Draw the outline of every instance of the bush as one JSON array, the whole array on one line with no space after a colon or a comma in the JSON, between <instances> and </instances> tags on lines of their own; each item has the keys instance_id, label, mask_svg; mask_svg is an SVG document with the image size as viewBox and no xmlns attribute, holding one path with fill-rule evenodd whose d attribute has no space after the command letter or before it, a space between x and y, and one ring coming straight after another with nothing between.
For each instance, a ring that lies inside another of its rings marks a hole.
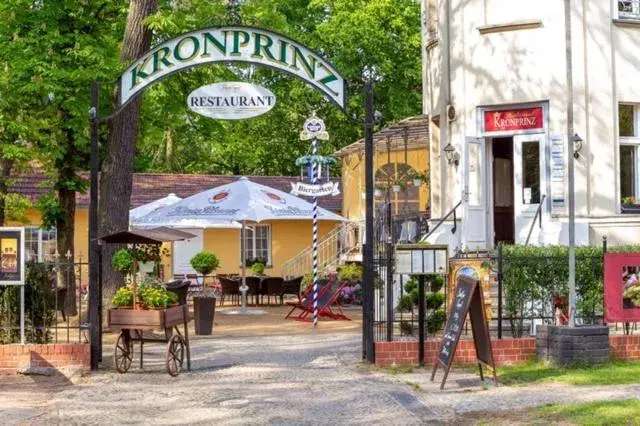
<instances>
[{"instance_id":1,"label":"bush","mask_svg":"<svg viewBox=\"0 0 640 426\"><path fill-rule=\"evenodd\" d=\"M252 271L255 275L260 276L264 275L265 267L265 265L259 262L252 264L251 269Z\"/></svg>"},{"instance_id":2,"label":"bush","mask_svg":"<svg viewBox=\"0 0 640 426\"><path fill-rule=\"evenodd\" d=\"M437 309L441 307L443 305L444 301L444 295L441 293L430 293L426 298L426 305L427 309Z\"/></svg>"},{"instance_id":3,"label":"bush","mask_svg":"<svg viewBox=\"0 0 640 426\"><path fill-rule=\"evenodd\" d=\"M444 276L440 275L432 275L430 280L431 284L431 291L435 293L439 292L444 286L445 280Z\"/></svg>"},{"instance_id":4,"label":"bush","mask_svg":"<svg viewBox=\"0 0 640 426\"><path fill-rule=\"evenodd\" d=\"M446 319L446 313L442 308L433 312L427 319L427 332L431 334L435 334L442 329L445 323Z\"/></svg>"},{"instance_id":5,"label":"bush","mask_svg":"<svg viewBox=\"0 0 640 426\"><path fill-rule=\"evenodd\" d=\"M119 307L133 307L133 291L128 287L120 287L116 293L113 297L111 301L114 306Z\"/></svg>"},{"instance_id":6,"label":"bush","mask_svg":"<svg viewBox=\"0 0 640 426\"><path fill-rule=\"evenodd\" d=\"M141 301L145 307L150 308L165 308L177 302L177 296L173 293L168 291L161 287L146 287L140 296Z\"/></svg>"},{"instance_id":7,"label":"bush","mask_svg":"<svg viewBox=\"0 0 640 426\"><path fill-rule=\"evenodd\" d=\"M113 255L112 260L112 265L115 270L123 274L127 275L133 273L134 265L134 261L133 257L131 253L128 249L120 249Z\"/></svg>"},{"instance_id":8,"label":"bush","mask_svg":"<svg viewBox=\"0 0 640 426\"><path fill-rule=\"evenodd\" d=\"M27 342L41 344L50 342L52 338L50 330L55 321L55 299L54 294L51 290L51 283L52 267L47 265L29 262L26 266L26 271L24 288L25 296L25 337ZM0 324L5 328L0 328L0 344L20 343L20 286L0 286Z\"/></svg>"},{"instance_id":9,"label":"bush","mask_svg":"<svg viewBox=\"0 0 640 426\"><path fill-rule=\"evenodd\" d=\"M361 266L355 263L347 263L339 269L338 274L339 279L344 281L355 282L359 282L362 278L363 270Z\"/></svg>"},{"instance_id":10,"label":"bush","mask_svg":"<svg viewBox=\"0 0 640 426\"><path fill-rule=\"evenodd\" d=\"M402 295L400 299L398 304L397 309L400 312L411 312L413 308L414 304L414 303L410 294L404 294L406 295Z\"/></svg>"},{"instance_id":11,"label":"bush","mask_svg":"<svg viewBox=\"0 0 640 426\"><path fill-rule=\"evenodd\" d=\"M402 320L400 323L400 330L402 335L412 335L413 333L413 327L412 323L408 321Z\"/></svg>"},{"instance_id":12,"label":"bush","mask_svg":"<svg viewBox=\"0 0 640 426\"><path fill-rule=\"evenodd\" d=\"M219 258L215 254L210 252L203 251L198 253L191 258L190 263L193 269L204 276L208 275L219 267Z\"/></svg>"}]
</instances>

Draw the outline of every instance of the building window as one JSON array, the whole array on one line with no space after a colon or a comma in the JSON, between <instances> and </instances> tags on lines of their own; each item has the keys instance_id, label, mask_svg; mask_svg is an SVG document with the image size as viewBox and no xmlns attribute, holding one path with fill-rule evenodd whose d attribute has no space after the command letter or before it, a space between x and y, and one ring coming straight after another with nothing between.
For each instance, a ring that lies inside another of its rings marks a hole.
<instances>
[{"instance_id":1,"label":"building window","mask_svg":"<svg viewBox=\"0 0 640 426\"><path fill-rule=\"evenodd\" d=\"M625 19L640 19L640 0L617 0L618 6L618 13L620 18Z\"/></svg>"},{"instance_id":2,"label":"building window","mask_svg":"<svg viewBox=\"0 0 640 426\"><path fill-rule=\"evenodd\" d=\"M55 256L57 241L57 233L55 229L46 230L36 227L25 227L25 241L26 261L48 262L55 260Z\"/></svg>"},{"instance_id":3,"label":"building window","mask_svg":"<svg viewBox=\"0 0 640 426\"><path fill-rule=\"evenodd\" d=\"M523 177L523 192L522 196L523 200L523 204L540 204L540 153L539 142L535 141L536 142L522 142L523 169L522 171Z\"/></svg>"},{"instance_id":4,"label":"building window","mask_svg":"<svg viewBox=\"0 0 640 426\"><path fill-rule=\"evenodd\" d=\"M269 225L256 225L252 226L248 226L245 231L245 259L248 261L254 261L259 260L270 265L272 263L271 254L271 229Z\"/></svg>"},{"instance_id":5,"label":"building window","mask_svg":"<svg viewBox=\"0 0 640 426\"><path fill-rule=\"evenodd\" d=\"M623 211L640 208L640 129L640 105L620 104L618 113L620 144L620 194L622 203Z\"/></svg>"},{"instance_id":6,"label":"building window","mask_svg":"<svg viewBox=\"0 0 640 426\"><path fill-rule=\"evenodd\" d=\"M380 190L381 194L375 200L376 208L386 204L386 194L389 194L393 214L397 215L414 213L420 211L420 189L412 185L410 177L415 171L411 166L403 163L387 163L377 170L375 176L376 188ZM400 192L393 192L389 186L397 181L401 181L407 183Z\"/></svg>"}]
</instances>

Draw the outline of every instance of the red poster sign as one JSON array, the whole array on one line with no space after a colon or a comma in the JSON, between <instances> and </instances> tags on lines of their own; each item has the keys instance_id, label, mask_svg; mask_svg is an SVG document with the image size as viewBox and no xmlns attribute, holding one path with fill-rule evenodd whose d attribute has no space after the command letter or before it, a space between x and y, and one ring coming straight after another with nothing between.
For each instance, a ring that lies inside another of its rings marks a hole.
<instances>
[{"instance_id":1,"label":"red poster sign","mask_svg":"<svg viewBox=\"0 0 640 426\"><path fill-rule=\"evenodd\" d=\"M533 108L510 110L484 111L484 132L490 132L515 131L519 130L544 129L544 118L542 106Z\"/></svg>"},{"instance_id":2,"label":"red poster sign","mask_svg":"<svg viewBox=\"0 0 640 426\"><path fill-rule=\"evenodd\" d=\"M636 322L640 321L640 253L606 253L604 257L604 286L605 320L608 322Z\"/></svg>"}]
</instances>

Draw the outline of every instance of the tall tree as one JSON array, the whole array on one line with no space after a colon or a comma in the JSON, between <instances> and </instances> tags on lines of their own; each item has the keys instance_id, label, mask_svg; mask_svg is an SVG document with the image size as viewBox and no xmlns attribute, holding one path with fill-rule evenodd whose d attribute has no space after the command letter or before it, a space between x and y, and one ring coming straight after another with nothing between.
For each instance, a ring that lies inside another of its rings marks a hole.
<instances>
[{"instance_id":1,"label":"tall tree","mask_svg":"<svg viewBox=\"0 0 640 426\"><path fill-rule=\"evenodd\" d=\"M139 97L129 103L122 112L111 121L109 127L109 137L100 182L100 233L105 234L128 228L129 212L132 188L132 177L136 140L138 136L141 98ZM157 7L157 0L130 0L120 59L125 65L143 55L150 47L152 33L145 20L155 12ZM103 263L103 306L109 306L111 298L122 282L122 276L113 269L110 260L117 247L106 245L103 249L103 258L108 260Z\"/></svg>"},{"instance_id":2,"label":"tall tree","mask_svg":"<svg viewBox=\"0 0 640 426\"><path fill-rule=\"evenodd\" d=\"M0 36L3 40L0 58L10 78L9 84L5 87L18 115L22 114L29 133L28 140L33 143L39 161L49 173L53 182L54 192L39 202L43 212L43 226L57 228L57 250L63 257L68 253L74 259L75 204L76 192L86 190L86 181L77 173L86 169L88 154L87 122L90 95L89 88L91 80L111 79L120 67L116 54L122 31L121 21L124 0L94 2L70 0L49 1L17 0L4 0L0 5ZM75 272L71 269L70 273L62 274L59 281L68 288L65 311L75 315Z\"/></svg>"}]
</instances>

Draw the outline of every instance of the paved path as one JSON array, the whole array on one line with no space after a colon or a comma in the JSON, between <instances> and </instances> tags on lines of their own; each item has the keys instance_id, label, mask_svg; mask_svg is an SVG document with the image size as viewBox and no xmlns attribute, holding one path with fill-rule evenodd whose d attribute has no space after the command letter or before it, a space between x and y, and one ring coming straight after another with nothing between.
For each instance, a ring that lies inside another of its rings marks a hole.
<instances>
[{"instance_id":1,"label":"paved path","mask_svg":"<svg viewBox=\"0 0 640 426\"><path fill-rule=\"evenodd\" d=\"M440 392L423 371L409 374L394 375L360 365L360 334L335 334L284 336L219 337L193 339L193 371L172 379L163 370L164 345L148 345L145 352L145 371L135 368L123 376L108 369L77 380L76 384L53 382L51 378L16 378L17 387L0 386L0 423L65 424L152 423L160 424L385 424L457 423L456 415L471 412L524 408L549 402L640 397L640 385L607 387L582 387L578 390L564 385L483 389L476 376L452 371L446 391ZM26 383L25 380L40 380L40 383Z\"/></svg>"}]
</instances>

